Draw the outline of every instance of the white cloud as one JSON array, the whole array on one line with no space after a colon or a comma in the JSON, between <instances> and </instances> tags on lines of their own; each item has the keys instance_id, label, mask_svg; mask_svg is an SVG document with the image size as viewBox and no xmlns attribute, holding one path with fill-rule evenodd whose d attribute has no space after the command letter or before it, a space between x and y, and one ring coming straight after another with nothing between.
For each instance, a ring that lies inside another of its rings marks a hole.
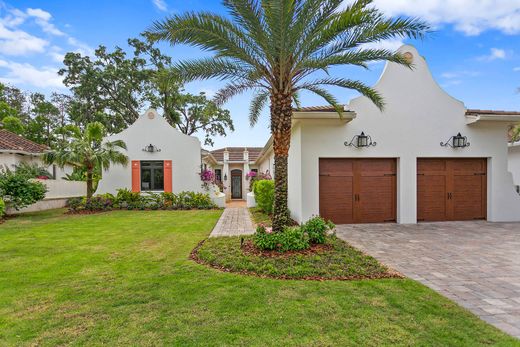
<instances>
[{"instance_id":1,"label":"white cloud","mask_svg":"<svg viewBox=\"0 0 520 347\"><path fill-rule=\"evenodd\" d=\"M16 56L43 52L45 48L49 43L47 40L42 39L20 30L10 30L1 23L0 24L0 54Z\"/></svg>"},{"instance_id":2,"label":"white cloud","mask_svg":"<svg viewBox=\"0 0 520 347\"><path fill-rule=\"evenodd\" d=\"M52 17L50 13L41 9L38 9L28 8L26 12L29 16L33 17L38 18L44 21L49 21Z\"/></svg>"},{"instance_id":3,"label":"white cloud","mask_svg":"<svg viewBox=\"0 0 520 347\"><path fill-rule=\"evenodd\" d=\"M484 61L488 61L501 60L506 59L508 55L506 51L503 49L495 48L491 48L489 54L487 55L481 56L477 58L477 60Z\"/></svg>"},{"instance_id":4,"label":"white cloud","mask_svg":"<svg viewBox=\"0 0 520 347\"><path fill-rule=\"evenodd\" d=\"M52 16L49 12L39 9L27 8L26 12L29 17L35 18L35 23L40 26L43 32L54 35L59 36L64 36L65 33L58 29L54 24L50 23Z\"/></svg>"},{"instance_id":5,"label":"white cloud","mask_svg":"<svg viewBox=\"0 0 520 347\"><path fill-rule=\"evenodd\" d=\"M451 24L457 30L469 35L477 35L487 30L494 29L507 34L515 34L520 33L520 0L374 0L374 5L387 14L392 16L401 15L419 17L434 25ZM345 1L350 4L351 0Z\"/></svg>"},{"instance_id":6,"label":"white cloud","mask_svg":"<svg viewBox=\"0 0 520 347\"><path fill-rule=\"evenodd\" d=\"M513 68L513 71L516 72L520 72L520 67L517 67Z\"/></svg>"},{"instance_id":7,"label":"white cloud","mask_svg":"<svg viewBox=\"0 0 520 347\"><path fill-rule=\"evenodd\" d=\"M165 1L163 0L152 0L153 3L155 7L161 11L167 11L167 5Z\"/></svg>"},{"instance_id":8,"label":"white cloud","mask_svg":"<svg viewBox=\"0 0 520 347\"><path fill-rule=\"evenodd\" d=\"M365 44L360 47L363 49L385 49L393 51L395 51L401 47L404 44L402 39L391 39L387 40L382 41Z\"/></svg>"},{"instance_id":9,"label":"white cloud","mask_svg":"<svg viewBox=\"0 0 520 347\"><path fill-rule=\"evenodd\" d=\"M2 74L0 81L7 83L18 85L19 84L25 84L37 87L44 88L52 87L55 88L64 88L62 81L62 77L57 74L58 69L53 67L47 67L38 68L30 64L13 62L13 61L0 60L0 68L8 70L6 74Z\"/></svg>"},{"instance_id":10,"label":"white cloud","mask_svg":"<svg viewBox=\"0 0 520 347\"><path fill-rule=\"evenodd\" d=\"M466 77L475 77L480 75L480 73L476 71L464 70L460 70L462 71L455 71L445 72L441 74L441 77L449 80L458 79Z\"/></svg>"},{"instance_id":11,"label":"white cloud","mask_svg":"<svg viewBox=\"0 0 520 347\"><path fill-rule=\"evenodd\" d=\"M76 39L77 38L72 37L68 37L67 41L69 45L70 45L76 48L75 52L79 53L83 55L88 55L92 56L94 53L94 49L87 44Z\"/></svg>"}]
</instances>

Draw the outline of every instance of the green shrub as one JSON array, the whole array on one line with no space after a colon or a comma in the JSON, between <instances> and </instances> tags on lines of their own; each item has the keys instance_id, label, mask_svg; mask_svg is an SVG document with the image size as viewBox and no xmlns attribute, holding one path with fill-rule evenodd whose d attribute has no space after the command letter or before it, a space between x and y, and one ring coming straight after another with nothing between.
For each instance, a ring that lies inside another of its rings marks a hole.
<instances>
[{"instance_id":1,"label":"green shrub","mask_svg":"<svg viewBox=\"0 0 520 347\"><path fill-rule=\"evenodd\" d=\"M274 180L259 180L254 183L253 189L254 187L254 193L257 206L265 212L265 213L270 214L272 213L274 200Z\"/></svg>"},{"instance_id":2,"label":"green shrub","mask_svg":"<svg viewBox=\"0 0 520 347\"><path fill-rule=\"evenodd\" d=\"M114 200L113 198L107 197L103 195L98 195L90 198L91 199L86 199L85 205L85 209L91 211L107 211L112 209L113 208Z\"/></svg>"},{"instance_id":3,"label":"green shrub","mask_svg":"<svg viewBox=\"0 0 520 347\"><path fill-rule=\"evenodd\" d=\"M32 181L27 175L6 170L0 173L0 198L2 198L8 207L18 210L33 204L43 199L47 190L45 186L41 183L36 181Z\"/></svg>"},{"instance_id":4,"label":"green shrub","mask_svg":"<svg viewBox=\"0 0 520 347\"><path fill-rule=\"evenodd\" d=\"M0 220L5 214L5 203L1 197L0 200Z\"/></svg>"},{"instance_id":5,"label":"green shrub","mask_svg":"<svg viewBox=\"0 0 520 347\"><path fill-rule=\"evenodd\" d=\"M138 204L140 202L141 198L141 197L139 192L134 192L128 189L124 188L125 189L118 189L117 192L115 200L119 206L126 208L128 207L133 208L133 206Z\"/></svg>"},{"instance_id":6,"label":"green shrub","mask_svg":"<svg viewBox=\"0 0 520 347\"><path fill-rule=\"evenodd\" d=\"M36 163L28 163L22 162L16 166L15 173L21 175L26 176L29 178L45 178L49 179L53 176L48 172L46 168L42 166L40 166Z\"/></svg>"},{"instance_id":7,"label":"green shrub","mask_svg":"<svg viewBox=\"0 0 520 347\"><path fill-rule=\"evenodd\" d=\"M262 226L258 226L256 232L253 237L253 242L256 247L263 250L276 250L282 252L303 250L309 248L310 244L307 234L303 232L300 227L288 227L282 232L273 232Z\"/></svg>"},{"instance_id":8,"label":"green shrub","mask_svg":"<svg viewBox=\"0 0 520 347\"><path fill-rule=\"evenodd\" d=\"M75 212L85 209L86 198L84 197L74 197L68 199L66 205L68 207L69 211Z\"/></svg>"},{"instance_id":9,"label":"green shrub","mask_svg":"<svg viewBox=\"0 0 520 347\"><path fill-rule=\"evenodd\" d=\"M83 209L91 211L104 211L114 209L144 210L187 209L211 209L216 207L208 194L189 192L182 192L177 194L166 192L162 193L148 192L139 193L130 191L127 189L119 189L116 196L108 193L97 195L88 200L85 198L72 198L68 200L68 204L69 210L75 212Z\"/></svg>"},{"instance_id":10,"label":"green shrub","mask_svg":"<svg viewBox=\"0 0 520 347\"><path fill-rule=\"evenodd\" d=\"M325 243L328 230L332 230L336 227L331 221L325 221L322 217L317 216L310 219L305 223L301 227L302 231L307 234L309 238L309 242L312 244L321 244Z\"/></svg>"}]
</instances>

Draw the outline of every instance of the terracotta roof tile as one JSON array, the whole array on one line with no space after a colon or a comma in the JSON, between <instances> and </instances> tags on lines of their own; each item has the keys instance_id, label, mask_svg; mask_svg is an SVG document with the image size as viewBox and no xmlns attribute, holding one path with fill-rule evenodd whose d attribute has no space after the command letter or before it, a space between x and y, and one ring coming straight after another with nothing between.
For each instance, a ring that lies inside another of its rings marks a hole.
<instances>
[{"instance_id":1,"label":"terracotta roof tile","mask_svg":"<svg viewBox=\"0 0 520 347\"><path fill-rule=\"evenodd\" d=\"M243 161L243 153L246 148L249 153L249 160L254 161L258 158L262 150L262 147L227 147L227 148L223 148L211 151L210 152L217 161L222 162L224 159L224 152L226 149L229 153L229 161Z\"/></svg>"},{"instance_id":2,"label":"terracotta roof tile","mask_svg":"<svg viewBox=\"0 0 520 347\"><path fill-rule=\"evenodd\" d=\"M298 109L294 109L294 111L299 112L336 112L335 108L329 105L325 106L315 106L303 107ZM346 105L339 105L344 107Z\"/></svg>"},{"instance_id":3,"label":"terracotta roof tile","mask_svg":"<svg viewBox=\"0 0 520 347\"><path fill-rule=\"evenodd\" d=\"M466 115L476 115L480 114L491 115L520 115L520 112L516 111L512 111L494 110L489 110L471 109L467 109L466 111Z\"/></svg>"},{"instance_id":4,"label":"terracotta roof tile","mask_svg":"<svg viewBox=\"0 0 520 347\"><path fill-rule=\"evenodd\" d=\"M0 150L7 150L24 152L33 153L42 153L49 149L47 146L36 143L16 134L11 132L4 129L0 129Z\"/></svg>"}]
</instances>

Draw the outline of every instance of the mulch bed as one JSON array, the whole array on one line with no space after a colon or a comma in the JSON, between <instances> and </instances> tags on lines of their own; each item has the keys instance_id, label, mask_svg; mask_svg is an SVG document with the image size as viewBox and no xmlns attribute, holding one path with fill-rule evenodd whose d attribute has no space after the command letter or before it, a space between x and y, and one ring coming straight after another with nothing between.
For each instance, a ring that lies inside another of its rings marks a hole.
<instances>
[{"instance_id":1,"label":"mulch bed","mask_svg":"<svg viewBox=\"0 0 520 347\"><path fill-rule=\"evenodd\" d=\"M205 239L200 241L190 254L189 259L194 261L199 264L213 268L222 272L253 276L260 278L270 279L289 280L321 281L343 281L362 280L385 279L402 279L406 278L405 276L395 270L388 268L387 272L371 275L340 276L336 277L311 276L295 277L284 275L271 275L261 274L250 271L235 271L219 265L207 263L198 256L198 252L207 239ZM319 252L317 249L314 253L306 253L309 254L315 254ZM293 254L304 254L302 253L294 252ZM249 253L249 255L259 255L257 254ZM256 250L261 253L265 251ZM322 249L322 253L326 250ZM279 252L277 252L279 257Z\"/></svg>"}]
</instances>

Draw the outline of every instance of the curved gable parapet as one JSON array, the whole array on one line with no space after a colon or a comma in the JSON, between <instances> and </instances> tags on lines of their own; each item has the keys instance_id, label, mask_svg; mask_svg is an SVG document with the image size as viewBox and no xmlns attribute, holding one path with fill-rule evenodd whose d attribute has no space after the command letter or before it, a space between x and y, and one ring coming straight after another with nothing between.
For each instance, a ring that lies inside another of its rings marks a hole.
<instances>
[{"instance_id":1,"label":"curved gable parapet","mask_svg":"<svg viewBox=\"0 0 520 347\"><path fill-rule=\"evenodd\" d=\"M392 62L387 62L381 75L374 87L383 97L386 106L385 109L390 108L397 104L406 104L410 107L420 107L423 109L430 107L437 109L439 105L450 106L451 110L460 115L460 119L464 120L465 108L464 103L450 95L441 87L433 77L426 61L419 53L415 47L411 45L404 45L397 50L410 60L412 64L411 68ZM350 108L356 110L356 106L361 102L363 103L370 102L367 98L361 96L350 101Z\"/></svg>"},{"instance_id":2,"label":"curved gable parapet","mask_svg":"<svg viewBox=\"0 0 520 347\"><path fill-rule=\"evenodd\" d=\"M200 146L200 140L196 137L185 134L169 124L167 120L154 109L151 108L139 116L139 117L135 122L119 133L109 136L108 139L132 138L132 139L141 137L156 138L174 138L178 141L182 141L198 143Z\"/></svg>"}]
</instances>

